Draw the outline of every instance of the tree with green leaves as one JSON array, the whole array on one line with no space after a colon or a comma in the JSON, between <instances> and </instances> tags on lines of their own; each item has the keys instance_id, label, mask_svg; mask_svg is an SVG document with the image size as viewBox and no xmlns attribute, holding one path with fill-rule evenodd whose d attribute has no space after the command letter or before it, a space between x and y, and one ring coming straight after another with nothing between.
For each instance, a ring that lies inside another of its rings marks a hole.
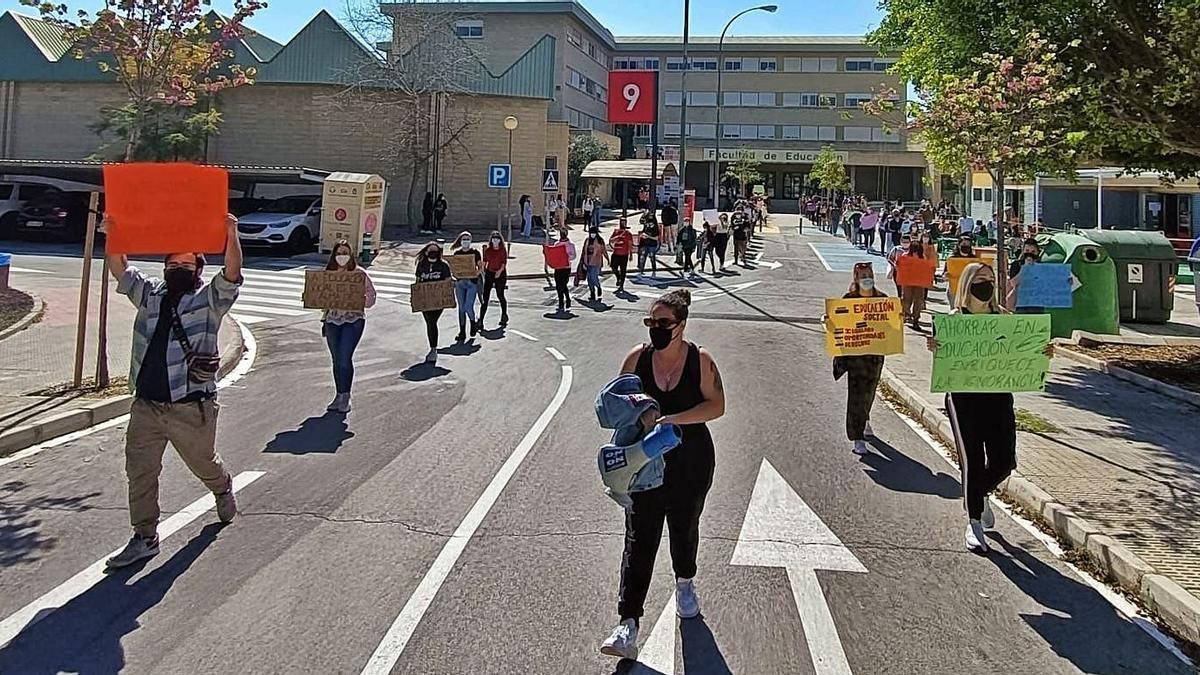
<instances>
[{"instance_id":1,"label":"tree with green leaves","mask_svg":"<svg viewBox=\"0 0 1200 675\"><path fill-rule=\"evenodd\" d=\"M849 190L851 186L848 173L843 162L832 145L825 145L814 161L809 175L821 189L828 191L842 191Z\"/></svg>"},{"instance_id":2,"label":"tree with green leaves","mask_svg":"<svg viewBox=\"0 0 1200 675\"><path fill-rule=\"evenodd\" d=\"M1039 174L1074 176L1080 154L1091 150L1088 134L1075 128L1080 88L1071 83L1069 71L1061 56L1072 47L1057 46L1032 32L1014 57L989 54L975 59L975 70L965 75L943 74L934 78L933 86L922 90L907 112L908 124L924 144L927 157L941 171L957 175L968 169L987 171L994 181L997 198L996 222L1003 228L1005 209L1005 181L1011 178L1029 179ZM869 114L883 114L893 109L890 91L879 92L865 108ZM998 297L1005 298L1005 265L996 266Z\"/></svg>"},{"instance_id":3,"label":"tree with green leaves","mask_svg":"<svg viewBox=\"0 0 1200 675\"><path fill-rule=\"evenodd\" d=\"M1063 56L1063 83L1078 89L1073 110L1075 128L1087 132L1099 159L1134 169L1158 169L1186 176L1200 171L1200 61L1195 54L1200 40L1200 0L1012 0L998 3L993 0L883 0L884 20L868 38L885 51L901 53L894 71L912 81L919 91L937 88L942 74L968 75L976 69L976 60L988 54L1018 55L1030 31L1037 31L1052 44L1077 44Z\"/></svg>"},{"instance_id":4,"label":"tree with green leaves","mask_svg":"<svg viewBox=\"0 0 1200 675\"><path fill-rule=\"evenodd\" d=\"M588 164L594 161L607 160L612 158L609 148L597 138L590 134L577 134L570 137L568 149L568 188L571 193L579 193L582 173Z\"/></svg>"},{"instance_id":5,"label":"tree with green leaves","mask_svg":"<svg viewBox=\"0 0 1200 675\"><path fill-rule=\"evenodd\" d=\"M740 197L746 195L747 187L752 185L763 179L763 175L760 170L761 163L747 156L743 155L726 169L725 176L737 182Z\"/></svg>"}]
</instances>

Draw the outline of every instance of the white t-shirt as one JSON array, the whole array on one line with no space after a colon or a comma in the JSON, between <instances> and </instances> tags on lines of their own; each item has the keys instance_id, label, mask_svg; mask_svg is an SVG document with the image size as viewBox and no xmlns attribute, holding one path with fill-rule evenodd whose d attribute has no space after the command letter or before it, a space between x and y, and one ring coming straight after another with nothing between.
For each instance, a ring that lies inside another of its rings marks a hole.
<instances>
[{"instance_id":1,"label":"white t-shirt","mask_svg":"<svg viewBox=\"0 0 1200 675\"><path fill-rule=\"evenodd\" d=\"M959 221L959 234L972 234L974 229L975 223L969 216L963 216Z\"/></svg>"}]
</instances>

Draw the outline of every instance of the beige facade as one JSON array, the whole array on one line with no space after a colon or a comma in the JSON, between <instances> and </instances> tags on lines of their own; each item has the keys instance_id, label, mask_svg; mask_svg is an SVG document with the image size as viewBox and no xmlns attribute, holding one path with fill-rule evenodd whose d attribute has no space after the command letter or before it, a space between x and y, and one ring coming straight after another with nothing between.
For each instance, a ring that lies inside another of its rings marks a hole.
<instances>
[{"instance_id":1,"label":"beige facade","mask_svg":"<svg viewBox=\"0 0 1200 675\"><path fill-rule=\"evenodd\" d=\"M386 161L382 119L377 133L365 132L354 112L343 109L334 102L337 86L268 84L234 89L221 94L218 105L224 119L220 134L209 141L207 161L221 164L287 166L381 174L389 180L390 188L386 220L393 223L404 222L410 174L394 170L395 163ZM487 165L508 162L508 134L502 123L507 115L517 116L520 125L513 135L513 203L520 194L541 195L541 171L550 156L565 168L568 142L567 124L548 122L548 100L486 96L459 96L455 104L469 109L474 123L463 142L466 150L442 157L439 187L450 203L448 221L453 227L489 225L495 223L498 191L487 189ZM98 121L100 108L122 102L116 85L94 83L0 83L0 142L3 158L79 160L92 156L103 141L89 127ZM426 175L418 176L418 204L428 186Z\"/></svg>"}]
</instances>

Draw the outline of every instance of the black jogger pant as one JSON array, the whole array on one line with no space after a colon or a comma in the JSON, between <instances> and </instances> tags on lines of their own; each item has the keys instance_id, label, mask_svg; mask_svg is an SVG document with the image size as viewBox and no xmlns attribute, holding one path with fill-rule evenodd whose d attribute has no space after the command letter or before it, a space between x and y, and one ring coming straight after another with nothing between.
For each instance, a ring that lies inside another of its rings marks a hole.
<instances>
[{"instance_id":1,"label":"black jogger pant","mask_svg":"<svg viewBox=\"0 0 1200 675\"><path fill-rule=\"evenodd\" d=\"M505 271L498 274L490 271L485 271L484 277L481 310L479 316L479 321L481 325L486 315L492 291L494 288L501 308L502 316L507 318L507 302L506 298L507 272Z\"/></svg>"},{"instance_id":2,"label":"black jogger pant","mask_svg":"<svg viewBox=\"0 0 1200 675\"><path fill-rule=\"evenodd\" d=\"M436 349L438 341L438 322L444 310L440 309L438 310L424 311L422 314L426 324L428 341L430 349Z\"/></svg>"},{"instance_id":3,"label":"black jogger pant","mask_svg":"<svg viewBox=\"0 0 1200 675\"><path fill-rule=\"evenodd\" d=\"M952 426L960 460L964 497L968 514L971 519L980 519L987 495L1002 483L1016 467L1016 426L1013 396L1007 393L954 393L946 395L946 407Z\"/></svg>"},{"instance_id":4,"label":"black jogger pant","mask_svg":"<svg viewBox=\"0 0 1200 675\"><path fill-rule=\"evenodd\" d=\"M716 253L722 267L724 267L729 240L729 233L717 233L715 237Z\"/></svg>"},{"instance_id":5,"label":"black jogger pant","mask_svg":"<svg viewBox=\"0 0 1200 675\"><path fill-rule=\"evenodd\" d=\"M569 283L571 272L570 268L554 269L554 275L558 307L561 309L569 303Z\"/></svg>"},{"instance_id":6,"label":"black jogger pant","mask_svg":"<svg viewBox=\"0 0 1200 675\"><path fill-rule=\"evenodd\" d=\"M842 357L847 368L847 390L846 431L848 439L852 441L865 440L865 427L868 421L878 385L880 381L884 357L872 355Z\"/></svg>"},{"instance_id":7,"label":"black jogger pant","mask_svg":"<svg viewBox=\"0 0 1200 675\"><path fill-rule=\"evenodd\" d=\"M610 258L610 266L613 272L617 282L618 288L623 288L627 276L627 272L629 255L612 254Z\"/></svg>"},{"instance_id":8,"label":"black jogger pant","mask_svg":"<svg viewBox=\"0 0 1200 675\"><path fill-rule=\"evenodd\" d=\"M696 560L699 542L699 522L708 489L708 485L700 484L690 488L671 488L666 485L650 490L632 493L633 507L626 512L626 539L622 561L618 612L621 619L640 619L644 613L644 605L653 573L654 563L661 540L664 520L668 528L673 569L676 579L693 579L697 570Z\"/></svg>"}]
</instances>

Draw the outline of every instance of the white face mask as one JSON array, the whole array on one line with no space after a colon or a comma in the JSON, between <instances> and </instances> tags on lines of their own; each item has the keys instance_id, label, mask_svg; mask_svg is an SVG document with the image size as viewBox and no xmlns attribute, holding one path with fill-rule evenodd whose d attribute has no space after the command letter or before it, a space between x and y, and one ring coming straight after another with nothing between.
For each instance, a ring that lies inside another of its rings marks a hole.
<instances>
[{"instance_id":1,"label":"white face mask","mask_svg":"<svg viewBox=\"0 0 1200 675\"><path fill-rule=\"evenodd\" d=\"M340 267L345 267L349 264L351 257L346 254L337 254L334 259L336 263Z\"/></svg>"},{"instance_id":2,"label":"white face mask","mask_svg":"<svg viewBox=\"0 0 1200 675\"><path fill-rule=\"evenodd\" d=\"M859 288L865 291L872 291L875 287L875 279L868 277L864 277L859 280Z\"/></svg>"},{"instance_id":3,"label":"white face mask","mask_svg":"<svg viewBox=\"0 0 1200 675\"><path fill-rule=\"evenodd\" d=\"M496 238L494 238L490 240L490 241L493 248L497 248L500 246L501 240Z\"/></svg>"},{"instance_id":4,"label":"white face mask","mask_svg":"<svg viewBox=\"0 0 1200 675\"><path fill-rule=\"evenodd\" d=\"M461 248L465 250L470 249L473 244L472 238L463 238L461 241Z\"/></svg>"}]
</instances>

